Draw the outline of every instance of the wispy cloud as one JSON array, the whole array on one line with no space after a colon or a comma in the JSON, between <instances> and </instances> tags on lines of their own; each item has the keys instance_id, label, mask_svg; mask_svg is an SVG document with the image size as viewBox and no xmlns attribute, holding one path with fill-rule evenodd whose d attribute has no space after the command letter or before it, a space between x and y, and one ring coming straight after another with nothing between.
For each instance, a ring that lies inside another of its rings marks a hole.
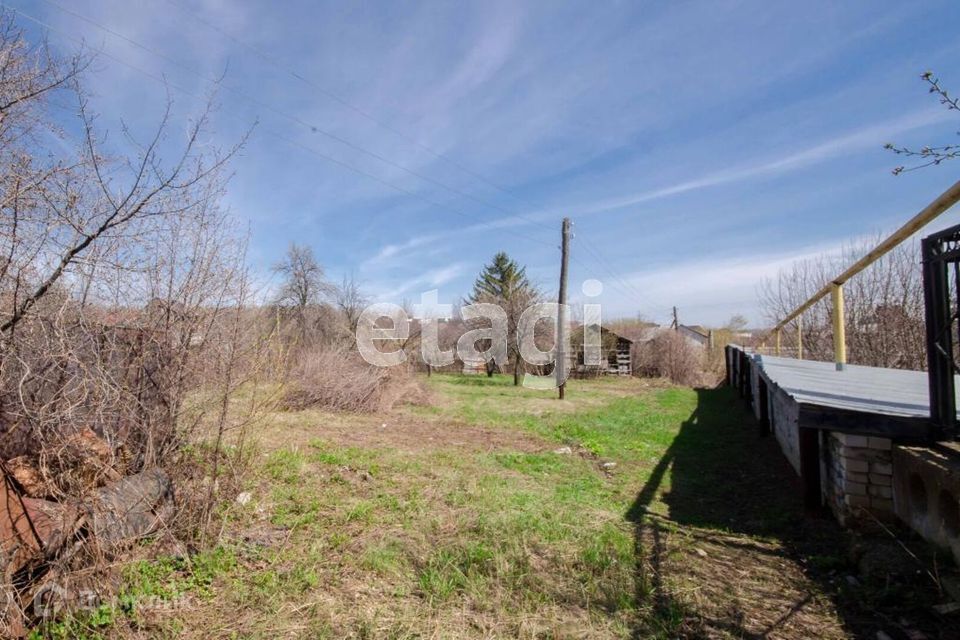
<instances>
[{"instance_id":1,"label":"wispy cloud","mask_svg":"<svg viewBox=\"0 0 960 640\"><path fill-rule=\"evenodd\" d=\"M466 265L462 263L456 263L450 265L428 270L412 277L391 283L371 283L370 287L374 292L375 297L379 300L387 300L398 301L409 294L438 288L453 281L465 272Z\"/></svg>"},{"instance_id":2,"label":"wispy cloud","mask_svg":"<svg viewBox=\"0 0 960 640\"><path fill-rule=\"evenodd\" d=\"M416 236L405 242L385 245L377 254L367 260L364 264L380 264L425 245L458 236L533 224L555 219L560 215L590 216L619 210L696 191L780 175L868 149L878 149L887 141L901 134L949 120L953 115L941 109L927 108L894 119L878 122L836 135L824 141L778 157L769 157L728 169L719 170L673 184L622 196L611 197L588 203L574 204L568 208L540 210L521 216L507 216L447 231Z\"/></svg>"},{"instance_id":3,"label":"wispy cloud","mask_svg":"<svg viewBox=\"0 0 960 640\"><path fill-rule=\"evenodd\" d=\"M891 120L880 122L845 133L799 151L775 158L769 158L730 169L721 170L675 184L638 193L604 200L574 208L579 215L598 214L703 189L796 171L815 164L870 148L878 148L892 138L903 133L949 120L953 115L942 109L928 108Z\"/></svg>"},{"instance_id":4,"label":"wispy cloud","mask_svg":"<svg viewBox=\"0 0 960 640\"><path fill-rule=\"evenodd\" d=\"M363 261L360 266L362 270L372 269L385 263L397 256L435 241L442 239L443 234L432 233L415 236L404 242L393 244L386 244L374 255Z\"/></svg>"},{"instance_id":5,"label":"wispy cloud","mask_svg":"<svg viewBox=\"0 0 960 640\"><path fill-rule=\"evenodd\" d=\"M764 278L775 276L779 270L788 267L796 261L838 253L843 245L838 242L788 248L775 252L766 252L721 258L687 260L679 263L630 273L624 273L619 276L631 289L642 294L643 300L638 300L622 295L606 296L603 300L606 313L615 315L633 315L639 310L646 310L658 320L664 321L671 306L678 306L691 321L716 324L726 320L733 308L745 314L753 323L761 324L765 321L759 303L757 288Z\"/></svg>"},{"instance_id":6,"label":"wispy cloud","mask_svg":"<svg viewBox=\"0 0 960 640\"><path fill-rule=\"evenodd\" d=\"M10 1L58 28L199 96L210 88L202 78L227 73L225 82L258 101L222 91L211 146L230 147L256 118L262 123L235 164L226 204L253 224L251 254L265 271L291 240L312 245L330 273L360 272L374 293L394 300L422 287L467 288L473 272L497 250L507 250L537 273L554 273L558 218L572 216L582 237L592 239L605 264L572 265L572 276L612 272L643 278L635 285L657 292L654 271L680 296L688 285L701 299L741 297L751 273L763 273L766 261L718 261L732 285L679 268L675 243L690 238L746 252L744 237L760 242L767 257L875 225L879 197L886 219L936 191L951 168L943 167L893 180L876 150L889 139L911 142L922 132L933 144L956 131L925 95L916 75L930 65L948 80L960 79L960 49L950 28L960 19L960 5L950 0L904 3L894 9L819 0L801 4L722 2L715 5L614 3L601 12L588 0L551 4L469 0L454 4L380 2L359 6L309 2L295 9L211 0L144 5L117 0L58 2L166 55L167 61L57 10L51 2ZM121 117L134 132L149 132L163 108L165 88L142 74L104 56L87 80L104 128L119 132ZM774 236L790 216L816 220L817 224L792 224L788 242ZM213 24L279 61L278 67L203 22ZM177 116L192 113L197 101L174 92ZM69 51L76 43L52 32L53 46ZM349 141L349 145L318 133L321 128ZM622 293L618 305L640 305ZM356 172L319 157L327 154ZM191 75L169 57L198 71Z\"/></svg>"}]
</instances>

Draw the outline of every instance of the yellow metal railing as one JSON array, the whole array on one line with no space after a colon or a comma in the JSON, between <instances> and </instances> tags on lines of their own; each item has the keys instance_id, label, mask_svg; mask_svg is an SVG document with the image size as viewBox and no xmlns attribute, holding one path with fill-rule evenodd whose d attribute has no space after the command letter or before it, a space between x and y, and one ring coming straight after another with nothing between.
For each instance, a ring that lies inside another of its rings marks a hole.
<instances>
[{"instance_id":1,"label":"yellow metal railing","mask_svg":"<svg viewBox=\"0 0 960 640\"><path fill-rule=\"evenodd\" d=\"M824 286L806 301L792 311L772 329L775 337L775 353L781 355L781 335L783 328L791 322L796 321L797 339L797 354L799 359L803 359L802 324L802 314L828 294L831 294L833 310L832 316L833 326L834 357L838 369L842 369L846 362L846 352L843 285L849 280L907 239L928 223L946 211L960 200L960 181L958 181L897 230L881 242L873 249Z\"/></svg>"}]
</instances>

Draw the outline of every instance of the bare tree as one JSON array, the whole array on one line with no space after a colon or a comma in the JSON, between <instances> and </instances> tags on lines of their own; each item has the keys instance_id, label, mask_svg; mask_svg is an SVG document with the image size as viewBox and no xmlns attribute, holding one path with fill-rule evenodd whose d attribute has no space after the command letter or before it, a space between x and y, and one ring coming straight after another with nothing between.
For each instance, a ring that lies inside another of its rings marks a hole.
<instances>
[{"instance_id":1,"label":"bare tree","mask_svg":"<svg viewBox=\"0 0 960 640\"><path fill-rule=\"evenodd\" d=\"M925 146L918 149L900 146L896 146L892 143L886 143L885 148L899 155L917 159L918 163L910 167L902 165L895 167L892 171L895 176L902 173L940 164L944 161L960 157L960 144L953 144L938 146ZM928 92L937 96L940 103L950 111L960 112L960 100L951 96L945 88L940 84L940 80L930 70L921 75L922 80L928 84Z\"/></svg>"},{"instance_id":2,"label":"bare tree","mask_svg":"<svg viewBox=\"0 0 960 640\"><path fill-rule=\"evenodd\" d=\"M733 332L742 331L748 326L748 320L741 314L735 314L728 319L723 328Z\"/></svg>"},{"instance_id":3,"label":"bare tree","mask_svg":"<svg viewBox=\"0 0 960 640\"><path fill-rule=\"evenodd\" d=\"M59 61L44 46L30 47L7 14L0 14L0 462L16 457L37 471L38 483L30 489L42 497L76 503L109 480L152 467L177 465L184 440L210 427L215 437L210 460L214 475L220 475L223 434L246 423L229 398L260 370L267 336L257 333L245 265L245 237L218 203L226 182L225 165L238 147L221 152L209 145L210 103L187 127L183 143L174 145L169 134L178 127L169 100L159 123L144 142L126 128L122 139L106 141L80 82L88 60L81 56ZM97 465L89 466L73 445L78 434L97 444ZM58 124L73 116L82 135L78 145L61 135ZM178 491L183 505L194 495L204 495L208 513L213 491ZM8 576L0 569L0 591L9 592ZM63 111L68 98L76 100L75 113Z\"/></svg>"},{"instance_id":4,"label":"bare tree","mask_svg":"<svg viewBox=\"0 0 960 640\"><path fill-rule=\"evenodd\" d=\"M308 246L291 243L288 248L285 257L272 268L283 279L276 301L279 306L291 310L298 329L298 334L301 345L307 345L310 336L311 320L311 310L316 311L323 303L325 298L336 290L327 282L323 268L316 259L312 249Z\"/></svg>"},{"instance_id":5,"label":"bare tree","mask_svg":"<svg viewBox=\"0 0 960 640\"><path fill-rule=\"evenodd\" d=\"M350 334L355 335L360 316L363 311L369 304L369 300L362 292L353 273L348 276L344 275L341 285L337 287L334 293L336 304L343 316Z\"/></svg>"},{"instance_id":6,"label":"bare tree","mask_svg":"<svg viewBox=\"0 0 960 640\"><path fill-rule=\"evenodd\" d=\"M844 285L846 332L849 361L856 364L920 370L925 368L923 297L918 247L916 241L898 246ZM798 262L779 272L775 278L763 281L759 293L764 311L771 323L776 323L801 304L850 264L863 255L879 241L878 236L844 247L839 254L827 254ZM813 359L829 360L832 356L832 309L828 298L817 303L803 314L803 346L805 355ZM796 350L796 329L792 326L784 331L784 348Z\"/></svg>"}]
</instances>

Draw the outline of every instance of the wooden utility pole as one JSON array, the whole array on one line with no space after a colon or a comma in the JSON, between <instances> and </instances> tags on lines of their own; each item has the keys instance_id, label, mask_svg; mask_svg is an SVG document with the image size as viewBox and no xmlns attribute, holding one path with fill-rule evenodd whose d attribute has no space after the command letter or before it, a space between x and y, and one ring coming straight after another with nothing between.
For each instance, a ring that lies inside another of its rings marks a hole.
<instances>
[{"instance_id":1,"label":"wooden utility pole","mask_svg":"<svg viewBox=\"0 0 960 640\"><path fill-rule=\"evenodd\" d=\"M565 217L562 223L561 246L561 263L558 299L559 306L558 313L557 342L557 352L555 368L559 393L559 399L563 400L565 392L565 372L567 355L564 350L567 318L565 309L566 299L570 228L570 219Z\"/></svg>"}]
</instances>

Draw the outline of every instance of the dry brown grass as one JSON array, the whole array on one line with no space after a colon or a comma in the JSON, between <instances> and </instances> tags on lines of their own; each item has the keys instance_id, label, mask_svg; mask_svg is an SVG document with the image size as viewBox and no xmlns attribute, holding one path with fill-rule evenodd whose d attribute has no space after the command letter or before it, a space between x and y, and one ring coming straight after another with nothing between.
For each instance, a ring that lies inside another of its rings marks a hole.
<instances>
[{"instance_id":1,"label":"dry brown grass","mask_svg":"<svg viewBox=\"0 0 960 640\"><path fill-rule=\"evenodd\" d=\"M300 355L290 375L291 381L284 395L282 405L288 409L322 408L331 410L366 413L389 410L402 399L411 402L423 402L426 397L426 391L405 367L378 367L365 362L355 350L334 346L321 346L306 351Z\"/></svg>"},{"instance_id":2,"label":"dry brown grass","mask_svg":"<svg viewBox=\"0 0 960 640\"><path fill-rule=\"evenodd\" d=\"M565 404L513 386L506 375L488 379L435 375L428 383L439 400L433 407L405 406L374 414L334 412L318 409L276 413L263 422L254 476L242 487L251 500L226 509L219 562L211 563L209 553L191 567L160 571L148 564L135 582L140 594L170 583L187 585L192 598L186 607L122 616L103 634L110 637L257 638L750 638L871 637L888 619L842 599L846 572L857 572L844 561L844 534L832 523L817 521L802 529L799 497L793 495L793 473L770 439L756 439L753 421L727 389L694 391L626 377L572 382ZM559 449L572 440L590 446L591 456ZM618 463L611 471L600 464L606 459ZM885 599L883 615L894 615Z\"/></svg>"},{"instance_id":3,"label":"dry brown grass","mask_svg":"<svg viewBox=\"0 0 960 640\"><path fill-rule=\"evenodd\" d=\"M839 640L848 636L834 603L804 571L782 542L685 526L649 514L639 529L638 538L648 552L644 562L651 611L649 631L652 635L669 627L675 637L692 638L818 638Z\"/></svg>"}]
</instances>

